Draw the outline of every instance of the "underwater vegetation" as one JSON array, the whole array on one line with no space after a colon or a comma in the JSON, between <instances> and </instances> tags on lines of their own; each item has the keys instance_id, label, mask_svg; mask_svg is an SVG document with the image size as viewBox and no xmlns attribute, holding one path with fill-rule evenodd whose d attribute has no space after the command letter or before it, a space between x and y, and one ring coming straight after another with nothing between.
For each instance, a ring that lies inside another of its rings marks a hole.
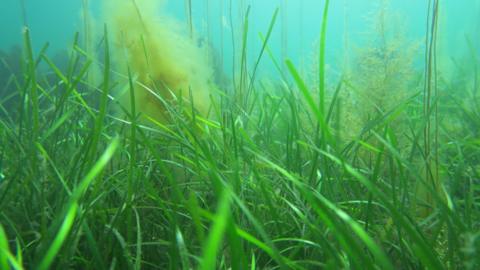
<instances>
[{"instance_id":1,"label":"underwater vegetation","mask_svg":"<svg viewBox=\"0 0 480 270\"><path fill-rule=\"evenodd\" d=\"M11 101L7 101L11 98L11 94L15 92L9 89L14 89L13 85L15 84L15 78L21 73L21 69L20 65L22 57L21 51L20 47L14 46L8 52L0 51L0 58L1 62L0 69L0 96L2 99L3 106L6 108L11 109Z\"/></svg>"},{"instance_id":2,"label":"underwater vegetation","mask_svg":"<svg viewBox=\"0 0 480 270\"><path fill-rule=\"evenodd\" d=\"M322 1L322 17L311 71L303 71L290 60L272 54L273 30L289 20L276 9L260 33L260 48L251 58L248 39L251 9L240 0L242 23L237 27L231 27L236 44L231 75L218 85L221 69L215 66L214 47L197 41L191 1L185 1L187 24L180 23L164 11L162 1L103 1L102 20L85 23L90 32L74 34L71 46L59 54L49 52L47 44L39 50L33 49L30 28L24 27L22 47L0 53L0 269L408 269L479 269L480 263L480 79L478 50L468 36L464 39L471 49L452 61L451 70L442 70L437 63L447 61L437 54L437 33L442 30L439 20L442 1L429 1L424 40L409 40L384 1L372 16L367 43L351 50L351 61L335 76L326 65L330 19L329 8L335 1ZM260 62L272 61L278 76L262 78ZM293 43L284 32L282 41ZM231 9L232 1L220 1Z\"/></svg>"},{"instance_id":3,"label":"underwater vegetation","mask_svg":"<svg viewBox=\"0 0 480 270\"><path fill-rule=\"evenodd\" d=\"M214 82L213 69L207 57L208 53L206 48L199 47L194 39L188 36L187 32L182 32L181 24L168 16L159 14L158 10L162 10L162 1L145 1L105 1L104 14L110 33L114 39L113 44L112 58L119 60L117 64L122 74L127 74L127 69L132 71L136 81L145 86L135 88L135 106L139 112L162 121L168 118L165 106L158 98L169 100L182 97L186 100L193 100L195 109L202 115L207 115L210 104L210 93L215 86ZM126 100L125 105L130 107L130 95L127 90L124 95Z\"/></svg>"}]
</instances>

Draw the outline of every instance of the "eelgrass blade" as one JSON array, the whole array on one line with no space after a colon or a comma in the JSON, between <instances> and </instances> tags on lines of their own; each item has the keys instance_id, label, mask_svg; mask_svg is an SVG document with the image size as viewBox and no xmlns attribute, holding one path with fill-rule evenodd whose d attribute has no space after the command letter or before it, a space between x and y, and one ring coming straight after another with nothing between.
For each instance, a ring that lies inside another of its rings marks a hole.
<instances>
[{"instance_id":1,"label":"eelgrass blade","mask_svg":"<svg viewBox=\"0 0 480 270\"><path fill-rule=\"evenodd\" d=\"M291 61L287 59L286 62L287 67L291 74L298 88L306 100L309 107L313 112L315 116L322 131L325 131L326 139L329 140L331 136L329 130L327 123L325 121L325 117L322 111L321 107L317 106L311 93L306 84L300 75Z\"/></svg>"},{"instance_id":2,"label":"eelgrass blade","mask_svg":"<svg viewBox=\"0 0 480 270\"><path fill-rule=\"evenodd\" d=\"M8 244L8 240L2 225L0 223L0 265L1 269L9 270L10 269L7 255L10 251L9 252L10 249Z\"/></svg>"},{"instance_id":3,"label":"eelgrass blade","mask_svg":"<svg viewBox=\"0 0 480 270\"><path fill-rule=\"evenodd\" d=\"M58 253L63 244L67 238L70 231L73 225L78 208L78 204L75 202L71 204L68 210L64 220L54 239L42 260L41 260L37 269L40 270L45 270L50 269L50 267Z\"/></svg>"},{"instance_id":4,"label":"eelgrass blade","mask_svg":"<svg viewBox=\"0 0 480 270\"><path fill-rule=\"evenodd\" d=\"M217 213L213 222L212 227L203 248L203 252L200 269L203 270L207 270L216 269L217 255L223 240L225 231L227 230L229 215L230 217L230 194L226 189L220 197L218 204L218 208Z\"/></svg>"},{"instance_id":5,"label":"eelgrass blade","mask_svg":"<svg viewBox=\"0 0 480 270\"><path fill-rule=\"evenodd\" d=\"M192 269L191 265L188 258L189 256L189 254L184 240L183 235L179 228L177 227L175 231L176 239L176 244L179 250L178 251L178 252L180 256L181 264L183 269Z\"/></svg>"},{"instance_id":6,"label":"eelgrass blade","mask_svg":"<svg viewBox=\"0 0 480 270\"><path fill-rule=\"evenodd\" d=\"M262 45L261 49L254 66L253 69L248 90L249 94L251 90L252 91L253 84L255 81L256 73L261 60L266 48L272 32L278 15L279 9L280 8L276 8L273 15L268 28L267 33L265 37L262 41ZM248 98L248 93L247 96Z\"/></svg>"},{"instance_id":7,"label":"eelgrass blade","mask_svg":"<svg viewBox=\"0 0 480 270\"><path fill-rule=\"evenodd\" d=\"M23 270L21 253L22 252L18 253L17 258L11 253L8 242L8 239L3 227L1 223L0 225L0 266L2 270L8 270L14 268L12 269L19 270ZM18 244L19 245L18 241L16 241L17 247L18 250L19 248Z\"/></svg>"},{"instance_id":8,"label":"eelgrass blade","mask_svg":"<svg viewBox=\"0 0 480 270\"><path fill-rule=\"evenodd\" d=\"M249 22L250 6L248 6L245 15L243 23L242 42L242 46L240 62L240 78L239 86L237 90L237 97L240 105L242 109L245 109L246 101L247 103L246 97L248 84L247 83L248 74L247 65L247 46L249 26Z\"/></svg>"},{"instance_id":9,"label":"eelgrass blade","mask_svg":"<svg viewBox=\"0 0 480 270\"><path fill-rule=\"evenodd\" d=\"M32 137L34 140L38 136L39 128L39 105L37 89L36 70L36 63L34 59L33 50L31 42L30 31L28 27L24 27L23 31L24 45L25 50L26 54L27 68L28 68L27 72L29 81L28 86L29 84L29 94L31 105L31 112L33 117L32 122L33 127L32 128Z\"/></svg>"},{"instance_id":10,"label":"eelgrass blade","mask_svg":"<svg viewBox=\"0 0 480 270\"><path fill-rule=\"evenodd\" d=\"M329 228L335 236L347 254L349 254L353 260L354 264L360 267L373 267L374 263L371 259L362 252L362 248L357 244L355 240L344 227L341 223L336 220L335 215L337 216L347 223L358 237L362 240L367 247L378 260L384 269L394 269L384 253L367 233L363 230L359 224L349 217L346 213L342 211L322 196L314 191L312 197L312 191L307 189L301 181L287 171L260 155L257 155L258 158L280 173L295 185L310 204L315 210L319 217Z\"/></svg>"},{"instance_id":11,"label":"eelgrass blade","mask_svg":"<svg viewBox=\"0 0 480 270\"><path fill-rule=\"evenodd\" d=\"M71 191L63 176L61 174L54 162L49 155L45 149L40 143L36 143L36 146L40 153L49 163L53 169L58 178L68 195L71 195Z\"/></svg>"},{"instance_id":12,"label":"eelgrass blade","mask_svg":"<svg viewBox=\"0 0 480 270\"><path fill-rule=\"evenodd\" d=\"M118 138L111 143L100 158L85 177L75 189L70 197L70 200L67 206L65 217L60 227L48 249L38 264L38 270L44 270L49 269L54 260L66 239L67 239L74 222L79 205L79 201L93 181L100 173L108 163L114 154L119 144Z\"/></svg>"},{"instance_id":13,"label":"eelgrass blade","mask_svg":"<svg viewBox=\"0 0 480 270\"><path fill-rule=\"evenodd\" d=\"M344 168L346 172L363 184L374 196L378 198L387 209L389 209L391 215L395 222L405 230L407 234L412 240L412 247L424 265L432 269L444 269L443 264L438 259L438 257L415 227L403 214L399 212L397 208L391 202L385 193L382 191L369 180L348 164L329 153L319 150L319 152Z\"/></svg>"},{"instance_id":14,"label":"eelgrass blade","mask_svg":"<svg viewBox=\"0 0 480 270\"><path fill-rule=\"evenodd\" d=\"M137 210L138 209L133 208L134 214L135 212L136 228L137 233L136 246L135 266L135 269L141 269L142 261L142 244L143 246L142 234L140 218L139 214Z\"/></svg>"},{"instance_id":15,"label":"eelgrass blade","mask_svg":"<svg viewBox=\"0 0 480 270\"><path fill-rule=\"evenodd\" d=\"M94 161L97 154L97 150L99 142L103 129L105 123L105 119L107 111L108 100L108 96L110 88L110 54L109 41L107 27L105 24L104 29L104 67L103 74L102 95L100 101L99 112L95 119L95 126L92 132L92 142L90 146L89 153L89 159Z\"/></svg>"},{"instance_id":16,"label":"eelgrass blade","mask_svg":"<svg viewBox=\"0 0 480 270\"><path fill-rule=\"evenodd\" d=\"M75 202L79 201L88 188L96 178L102 171L114 155L116 151L119 146L119 137L114 138L110 144L98 160L79 184L73 191L72 195L70 198L71 201Z\"/></svg>"},{"instance_id":17,"label":"eelgrass blade","mask_svg":"<svg viewBox=\"0 0 480 270\"><path fill-rule=\"evenodd\" d=\"M318 87L319 91L319 107L320 111L324 116L325 112L325 59L326 39L327 27L329 8L329 0L326 0L324 5L320 36L319 57L318 67L319 71L319 83Z\"/></svg>"}]
</instances>

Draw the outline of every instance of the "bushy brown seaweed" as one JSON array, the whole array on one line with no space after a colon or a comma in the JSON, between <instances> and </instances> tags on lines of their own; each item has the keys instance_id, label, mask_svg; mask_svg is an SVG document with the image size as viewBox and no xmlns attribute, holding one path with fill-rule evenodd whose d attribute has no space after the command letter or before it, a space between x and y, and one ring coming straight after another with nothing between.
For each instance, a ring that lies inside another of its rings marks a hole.
<instances>
[{"instance_id":1,"label":"bushy brown seaweed","mask_svg":"<svg viewBox=\"0 0 480 270\"><path fill-rule=\"evenodd\" d=\"M114 50L113 54L118 68L123 74L127 74L127 65L131 70L137 82L135 89L135 98L137 111L160 121L168 120L165 104L161 99L172 101L182 98L190 102L190 94L197 112L205 116L209 113L210 99L209 93L213 87L213 69L210 64L206 48L199 47L196 43L186 32L183 25L166 15L162 13L163 6L161 2L149 0L133 1L128 0L116 1L105 0L104 14L110 34L114 39ZM119 95L124 104L128 109L130 102L130 95L127 91Z\"/></svg>"}]
</instances>

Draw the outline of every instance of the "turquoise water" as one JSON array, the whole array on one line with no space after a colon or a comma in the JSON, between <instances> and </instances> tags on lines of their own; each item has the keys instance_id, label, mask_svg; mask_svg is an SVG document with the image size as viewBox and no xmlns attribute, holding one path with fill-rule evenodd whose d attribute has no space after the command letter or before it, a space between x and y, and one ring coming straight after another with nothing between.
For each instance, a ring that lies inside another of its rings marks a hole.
<instances>
[{"instance_id":1,"label":"turquoise water","mask_svg":"<svg viewBox=\"0 0 480 270\"><path fill-rule=\"evenodd\" d=\"M232 45L230 17L233 21L233 34L240 41L244 11L250 5L249 56L252 62L257 55L262 44L258 36L259 32L265 33L275 8L280 8L280 14L270 42L270 47L276 57L289 57L297 64L309 62L316 49L315 45L318 41L324 1L310 0L265 0L259 1L249 0L192 0L192 15L197 38L209 39L218 54L223 50L225 67L231 66ZM30 29L34 46L38 51L47 41L50 45L49 53L54 55L56 51L63 50L70 47L75 32L84 31L83 14L86 7L97 26L102 24L101 1L87 1L74 0L70 1L50 0L41 1L27 0L3 0L0 4L0 33L2 37L0 41L0 50L7 50L13 46L21 44L22 40L21 30L25 21ZM412 42L421 42L425 35L428 0L394 0L390 1L376 0L361 0L355 1L337 0L331 2L327 39L327 62L336 72L340 72L342 60L346 53L352 54L355 49L366 44L371 26L369 19L383 2L389 2L388 7L392 19L391 23L404 32L407 39ZM451 58L463 57L467 53L466 36L470 39L477 50L480 46L480 0L459 0L457 1L441 1L440 6L440 32L439 36L440 48L439 52L443 59L442 64L449 66ZM168 0L164 12L187 25L185 6L186 1ZM265 61L263 71L268 73L274 69L269 61ZM22 12L22 2L25 8Z\"/></svg>"}]
</instances>

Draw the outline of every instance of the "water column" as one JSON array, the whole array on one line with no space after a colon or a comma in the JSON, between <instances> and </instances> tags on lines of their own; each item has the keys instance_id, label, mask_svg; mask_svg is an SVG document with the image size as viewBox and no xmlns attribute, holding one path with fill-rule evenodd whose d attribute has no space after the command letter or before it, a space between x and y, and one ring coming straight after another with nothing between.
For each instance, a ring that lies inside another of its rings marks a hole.
<instances>
[{"instance_id":1,"label":"water column","mask_svg":"<svg viewBox=\"0 0 480 270\"><path fill-rule=\"evenodd\" d=\"M349 19L348 8L348 0L344 0L343 12L344 18L344 28L343 32L344 38L343 43L344 41L343 56L343 65L344 73L349 74L350 74L349 65L350 67L349 58L349 33L348 29L349 25L348 17Z\"/></svg>"},{"instance_id":2,"label":"water column","mask_svg":"<svg viewBox=\"0 0 480 270\"><path fill-rule=\"evenodd\" d=\"M287 0L283 0L282 3L281 22L281 54L282 70L285 74L286 72L286 67L284 63L285 59L287 59L288 55L288 34L287 36L288 31L287 2L288 4Z\"/></svg>"},{"instance_id":3,"label":"water column","mask_svg":"<svg viewBox=\"0 0 480 270\"><path fill-rule=\"evenodd\" d=\"M306 78L305 58L304 41L304 0L299 0L299 15L298 19L299 23L299 49L300 67L300 71L303 78Z\"/></svg>"},{"instance_id":4,"label":"water column","mask_svg":"<svg viewBox=\"0 0 480 270\"><path fill-rule=\"evenodd\" d=\"M185 11L185 16L188 26L190 38L193 39L193 29L192 12L192 5L191 0L186 0L184 1Z\"/></svg>"},{"instance_id":5,"label":"water column","mask_svg":"<svg viewBox=\"0 0 480 270\"><path fill-rule=\"evenodd\" d=\"M220 37L219 44L219 59L220 67L219 67L222 72L224 72L224 34L223 30L224 30L223 24L224 12L224 0L219 0L219 14L218 18L219 32Z\"/></svg>"}]
</instances>

